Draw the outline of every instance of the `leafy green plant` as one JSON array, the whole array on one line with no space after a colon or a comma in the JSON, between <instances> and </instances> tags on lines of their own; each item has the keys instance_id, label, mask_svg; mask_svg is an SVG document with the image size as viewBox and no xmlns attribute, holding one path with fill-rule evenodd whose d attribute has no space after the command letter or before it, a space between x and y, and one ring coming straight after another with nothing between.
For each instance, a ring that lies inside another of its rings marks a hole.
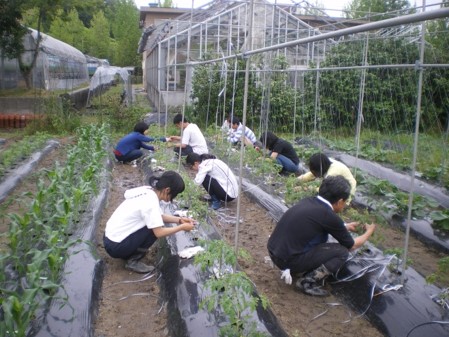
<instances>
[{"instance_id":1,"label":"leafy green plant","mask_svg":"<svg viewBox=\"0 0 449 337\"><path fill-rule=\"evenodd\" d=\"M433 221L433 225L439 228L444 230L449 231L449 210L445 209L446 210L437 210L433 211L430 213L430 217Z\"/></svg>"},{"instance_id":2,"label":"leafy green plant","mask_svg":"<svg viewBox=\"0 0 449 337\"><path fill-rule=\"evenodd\" d=\"M447 256L440 259L437 264L437 270L436 272L431 274L426 277L426 282L431 283L435 283L439 282L440 283L449 284L449 256Z\"/></svg>"},{"instance_id":3,"label":"leafy green plant","mask_svg":"<svg viewBox=\"0 0 449 337\"><path fill-rule=\"evenodd\" d=\"M404 253L404 249L402 248L394 247L396 248L390 248L386 249L383 251L384 255L392 255L396 256L397 259L393 259L391 264L389 266L390 271L395 271L399 270L399 267L402 262L400 261L403 257ZM407 257L406 266L409 266L413 264L413 260L411 258Z\"/></svg>"},{"instance_id":4,"label":"leafy green plant","mask_svg":"<svg viewBox=\"0 0 449 337\"><path fill-rule=\"evenodd\" d=\"M201 301L200 306L212 312L217 308L225 314L228 320L220 329L220 336L233 337L251 336L252 337L266 336L267 335L257 330L256 323L251 321L251 316L255 311L259 304L264 308L268 307L268 302L265 297L254 295L254 287L251 281L243 272L235 271L232 266L236 266L238 257L248 259L249 254L241 249L236 253L233 248L222 240L217 240L207 241L201 240L199 243L205 247L205 251L195 256L194 263L200 266L202 271L210 270L212 275L205 283L205 288L210 291Z\"/></svg>"},{"instance_id":5,"label":"leafy green plant","mask_svg":"<svg viewBox=\"0 0 449 337\"><path fill-rule=\"evenodd\" d=\"M110 125L113 131L121 133L127 133L133 130L135 124L142 119L148 112L148 108L139 104L136 104L129 106L122 104L121 94L123 93L123 86L113 86L113 87L97 96L92 99L92 108L95 112L101 122Z\"/></svg>"},{"instance_id":6,"label":"leafy green plant","mask_svg":"<svg viewBox=\"0 0 449 337\"><path fill-rule=\"evenodd\" d=\"M37 194L28 193L23 201L29 209L21 214L10 213L6 216L9 220L8 241L8 250L0 252L0 269L13 271L0 278L0 301L4 314L0 319L0 332L12 337L22 337L26 336L30 323L35 317L36 310L48 299L53 296L59 287L60 274L66 260L68 248L78 241L69 235L77 228L74 224L90 198L96 191L103 167L103 159L106 155L108 126L90 125L77 132L77 144L67 150L67 159L63 165L56 162L54 168L42 172L37 181Z\"/></svg>"},{"instance_id":7,"label":"leafy green plant","mask_svg":"<svg viewBox=\"0 0 449 337\"><path fill-rule=\"evenodd\" d=\"M42 148L45 143L50 137L50 135L46 133L37 133L32 136L26 136L20 141L14 143L6 149L0 152L0 179L5 175L7 170L11 168L11 166L15 165L27 158L36 150Z\"/></svg>"}]
</instances>

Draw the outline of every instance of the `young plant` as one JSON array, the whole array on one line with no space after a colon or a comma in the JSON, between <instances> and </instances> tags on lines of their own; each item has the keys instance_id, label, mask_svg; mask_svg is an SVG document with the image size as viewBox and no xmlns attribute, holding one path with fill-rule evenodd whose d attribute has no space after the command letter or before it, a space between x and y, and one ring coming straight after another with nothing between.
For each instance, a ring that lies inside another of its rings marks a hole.
<instances>
[{"instance_id":1,"label":"young plant","mask_svg":"<svg viewBox=\"0 0 449 337\"><path fill-rule=\"evenodd\" d=\"M236 254L232 247L220 239L211 241L199 241L205 247L205 251L195 256L194 263L200 266L202 271L210 270L213 276L204 283L209 292L200 303L200 306L212 312L217 308L227 317L227 321L220 328L220 336L227 337L243 337L241 336L253 337L266 336L266 334L257 330L256 323L250 319L260 304L264 308L268 307L268 302L266 298L262 296L257 296L254 291L254 286L250 279L242 272L233 270L237 263L238 256L242 258L248 258L249 254L242 249Z\"/></svg>"},{"instance_id":2,"label":"young plant","mask_svg":"<svg viewBox=\"0 0 449 337\"><path fill-rule=\"evenodd\" d=\"M426 282L429 283L439 283L443 284L447 287L449 284L449 256L440 259L437 264L438 265L437 270L436 272L426 277ZM446 297L446 299L449 299L449 297Z\"/></svg>"}]
</instances>

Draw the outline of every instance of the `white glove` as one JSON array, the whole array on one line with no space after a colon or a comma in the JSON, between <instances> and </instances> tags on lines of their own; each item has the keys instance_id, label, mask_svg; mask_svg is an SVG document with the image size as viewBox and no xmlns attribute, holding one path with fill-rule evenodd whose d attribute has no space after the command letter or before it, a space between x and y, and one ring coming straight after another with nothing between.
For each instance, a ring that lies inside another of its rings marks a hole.
<instances>
[{"instance_id":1,"label":"white glove","mask_svg":"<svg viewBox=\"0 0 449 337\"><path fill-rule=\"evenodd\" d=\"M193 257L193 256L202 251L205 249L200 246L196 246L194 247L187 248L179 252L178 254L181 258L186 259Z\"/></svg>"},{"instance_id":2,"label":"white glove","mask_svg":"<svg viewBox=\"0 0 449 337\"><path fill-rule=\"evenodd\" d=\"M289 285L292 284L292 277L290 273L290 269L285 269L283 272L282 270L281 279L284 279L285 283Z\"/></svg>"}]
</instances>

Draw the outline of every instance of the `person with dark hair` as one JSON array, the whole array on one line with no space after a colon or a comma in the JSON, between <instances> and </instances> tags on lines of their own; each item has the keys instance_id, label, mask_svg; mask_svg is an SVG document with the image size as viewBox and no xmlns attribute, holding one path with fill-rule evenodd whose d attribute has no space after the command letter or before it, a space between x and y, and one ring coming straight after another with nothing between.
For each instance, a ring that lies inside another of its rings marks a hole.
<instances>
[{"instance_id":1,"label":"person with dark hair","mask_svg":"<svg viewBox=\"0 0 449 337\"><path fill-rule=\"evenodd\" d=\"M320 187L318 196L303 199L286 211L279 221L269 239L267 246L270 257L274 264L283 271L281 278L285 279L286 283L291 284L292 279L290 272L294 274L303 273L296 283L297 288L307 294L317 296L327 296L328 292L321 287L326 277L337 272L347 260L350 250L354 250L362 246L374 232L376 224L364 224L365 232L360 236L353 238L350 233L355 231L359 224L355 222L345 224L343 220L336 214L342 211L350 194L350 184L343 176L332 176L324 179ZM327 242L330 234L338 242Z\"/></svg>"},{"instance_id":2,"label":"person with dark hair","mask_svg":"<svg viewBox=\"0 0 449 337\"><path fill-rule=\"evenodd\" d=\"M262 145L257 139L253 131L249 128L241 123L240 119L234 116L231 121L231 127L227 139L230 143L234 145L239 143L242 138L242 134L243 136L244 145L249 145L260 148Z\"/></svg>"},{"instance_id":3,"label":"person with dark hair","mask_svg":"<svg viewBox=\"0 0 449 337\"><path fill-rule=\"evenodd\" d=\"M114 212L107 222L103 241L106 252L112 257L126 260L125 268L138 273L147 273L152 271L155 267L147 265L140 261L146 254L149 248L155 243L158 238L168 236L180 231L191 231L194 227L194 220L186 217L178 217L166 214L161 214L160 201L170 202L180 193L184 191L185 185L181 176L173 171L166 171L159 177L152 176L149 181L149 186L142 186L125 191L125 199ZM165 227L163 223L174 223L179 225L173 227Z\"/></svg>"},{"instance_id":4,"label":"person with dark hair","mask_svg":"<svg viewBox=\"0 0 449 337\"><path fill-rule=\"evenodd\" d=\"M236 178L231 169L222 161L216 158L215 156L207 154L199 155L195 153L190 153L186 158L186 164L190 166L197 173L194 179L194 183L197 185L202 185L210 195L212 203L211 206L214 210L220 209L222 201L231 201L238 197L238 183Z\"/></svg>"},{"instance_id":5,"label":"person with dark hair","mask_svg":"<svg viewBox=\"0 0 449 337\"><path fill-rule=\"evenodd\" d=\"M303 172L302 166L300 164L298 156L291 143L283 139L277 137L273 132L267 131L262 134L260 141L266 149L267 148L270 152L270 158L274 160L283 167L279 173L293 173L298 176Z\"/></svg>"},{"instance_id":6,"label":"person with dark hair","mask_svg":"<svg viewBox=\"0 0 449 337\"><path fill-rule=\"evenodd\" d=\"M142 148L152 151L156 150L153 146L145 144L148 142L152 142L156 139L151 137L146 136L147 130L148 132L149 125L144 122L138 122L135 126L133 131L120 139L115 148L113 152L117 160L121 162L126 163L131 162L139 158L143 155ZM164 136L158 139L163 142L167 140Z\"/></svg>"},{"instance_id":7,"label":"person with dark hair","mask_svg":"<svg viewBox=\"0 0 449 337\"><path fill-rule=\"evenodd\" d=\"M322 153L314 153L310 158L308 164L310 171L306 173L299 176L298 179L303 182L311 181L317 178L325 178L331 176L335 176L339 175L344 177L349 183L351 187L351 194L349 199L348 197L348 204L352 198L355 194L356 188L357 183L349 168L344 164L334 159L328 157Z\"/></svg>"},{"instance_id":8,"label":"person with dark hair","mask_svg":"<svg viewBox=\"0 0 449 337\"><path fill-rule=\"evenodd\" d=\"M208 153L208 149L206 141L201 131L197 125L192 123L189 123L185 116L178 114L174 116L173 122L176 127L182 130L182 136L170 136L168 140L172 142L176 142L175 145L174 150L178 155L185 156L192 152L200 154Z\"/></svg>"}]
</instances>

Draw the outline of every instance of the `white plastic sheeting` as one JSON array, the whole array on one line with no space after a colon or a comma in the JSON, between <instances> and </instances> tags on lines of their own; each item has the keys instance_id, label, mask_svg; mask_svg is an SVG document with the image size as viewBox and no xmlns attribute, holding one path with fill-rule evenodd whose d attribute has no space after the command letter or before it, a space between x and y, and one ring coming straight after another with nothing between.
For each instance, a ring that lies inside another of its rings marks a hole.
<instances>
[{"instance_id":1,"label":"white plastic sheeting","mask_svg":"<svg viewBox=\"0 0 449 337\"><path fill-rule=\"evenodd\" d=\"M126 88L129 81L129 75L128 71L124 68L111 66L99 66L96 70L94 74L91 79L90 84L89 90L94 91L98 87L102 85L107 85L112 83L116 77L116 75L120 76L124 83Z\"/></svg>"},{"instance_id":2,"label":"white plastic sheeting","mask_svg":"<svg viewBox=\"0 0 449 337\"><path fill-rule=\"evenodd\" d=\"M64 89L71 90L80 86L88 83L88 75L86 58L82 52L66 43L61 41L41 32L40 36L39 49L32 75L32 84L34 88L42 88L46 90ZM0 89L13 88L24 86L17 59L12 59L2 58L0 64ZM38 38L38 33L35 29L28 28L28 32L25 36L23 42L25 50L21 58L25 65L31 65Z\"/></svg>"},{"instance_id":3,"label":"white plastic sheeting","mask_svg":"<svg viewBox=\"0 0 449 337\"><path fill-rule=\"evenodd\" d=\"M94 96L99 94L106 89L111 85L120 77L123 82L123 90L121 98L121 104L127 105L132 104L133 98L132 90L132 86L129 73L127 68L123 68L119 67L103 65L98 67L95 72L90 81L89 91L87 103L87 106L89 106L90 99Z\"/></svg>"}]
</instances>

